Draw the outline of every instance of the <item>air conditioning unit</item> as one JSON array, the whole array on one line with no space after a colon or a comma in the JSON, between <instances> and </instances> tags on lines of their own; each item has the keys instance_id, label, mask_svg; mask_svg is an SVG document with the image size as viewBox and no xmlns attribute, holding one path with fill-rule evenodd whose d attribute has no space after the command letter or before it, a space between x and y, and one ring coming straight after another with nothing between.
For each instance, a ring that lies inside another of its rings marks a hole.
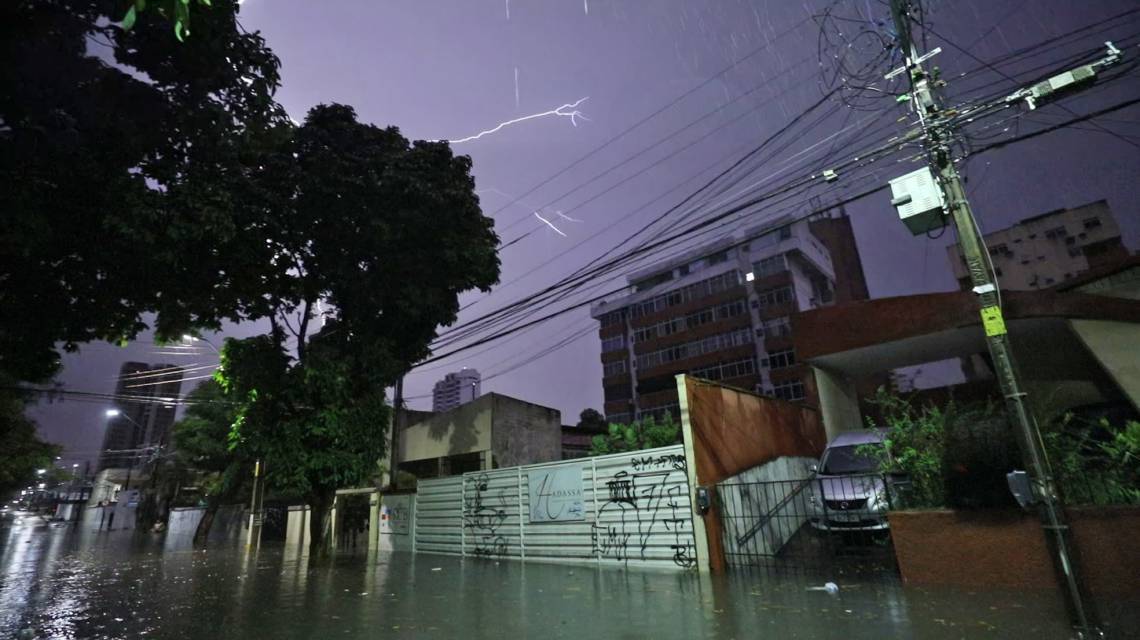
<instances>
[{"instance_id":1,"label":"air conditioning unit","mask_svg":"<svg viewBox=\"0 0 1140 640\"><path fill-rule=\"evenodd\" d=\"M910 229L913 235L921 235L944 227L945 205L942 192L928 166L889 181L892 194L891 204L895 206L901 221Z\"/></svg>"}]
</instances>

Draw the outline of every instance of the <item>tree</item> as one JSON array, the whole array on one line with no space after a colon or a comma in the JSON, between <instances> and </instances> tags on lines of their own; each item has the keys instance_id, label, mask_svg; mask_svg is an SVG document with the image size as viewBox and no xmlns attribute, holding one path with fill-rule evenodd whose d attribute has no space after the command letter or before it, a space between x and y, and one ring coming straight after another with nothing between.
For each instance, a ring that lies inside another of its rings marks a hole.
<instances>
[{"instance_id":1,"label":"tree","mask_svg":"<svg viewBox=\"0 0 1140 640\"><path fill-rule=\"evenodd\" d=\"M205 545L219 506L233 501L248 485L252 464L244 448L231 446L229 435L237 418L237 408L226 397L220 384L212 379L199 384L188 396L189 405L183 418L173 426L173 438L178 462L190 468L206 474L205 480L206 508L194 534L193 545L200 546Z\"/></svg>"},{"instance_id":2,"label":"tree","mask_svg":"<svg viewBox=\"0 0 1140 640\"><path fill-rule=\"evenodd\" d=\"M587 408L580 413L579 420L576 427L581 429L595 431L606 429L607 423L603 415L595 409Z\"/></svg>"},{"instance_id":3,"label":"tree","mask_svg":"<svg viewBox=\"0 0 1140 640\"><path fill-rule=\"evenodd\" d=\"M482 215L474 190L470 158L453 156L447 143L409 142L394 127L382 128L358 122L351 106L321 105L311 110L302 127L281 129L258 163L263 169L250 177L249 186L260 195L247 201L261 205L264 240L258 247L266 254L244 266L268 286L263 315L272 326L269 334L225 343L220 378L227 397L241 404L231 440L265 462L273 486L301 493L312 508L310 558L318 561L327 553L328 515L337 488L367 480L383 453L388 414L384 390L415 362L427 356L438 327L456 321L459 293L475 288L486 290L498 280L499 267L493 221Z\"/></svg>"},{"instance_id":4,"label":"tree","mask_svg":"<svg viewBox=\"0 0 1140 640\"><path fill-rule=\"evenodd\" d=\"M590 455L599 455L635 451L680 443L680 426L674 422L671 414L667 413L659 424L652 415L626 425L611 423L607 434L595 436L592 440Z\"/></svg>"},{"instance_id":5,"label":"tree","mask_svg":"<svg viewBox=\"0 0 1140 640\"><path fill-rule=\"evenodd\" d=\"M95 0L31 0L0 4L0 45L5 63L0 66L0 278L0 306L24 312L3 314L0 324L0 370L21 381L47 381L59 368L59 346L71 352L90 340L126 341L145 329L144 315L153 312L159 337L176 337L194 328L218 328L224 319L238 320L263 306L262 283L243 266L260 258L258 207L243 206L249 174L257 172L261 143L288 119L272 97L279 83L278 62L259 35L238 29L234 0L215 0L209 10L196 12L194 36L182 44L171 36L169 20L153 10L141 15L129 33L117 24L126 4Z\"/></svg>"},{"instance_id":6,"label":"tree","mask_svg":"<svg viewBox=\"0 0 1140 640\"><path fill-rule=\"evenodd\" d=\"M35 424L24 415L26 398L16 393L8 391L0 391L0 456L0 500L22 488L40 481L36 471L40 469L55 469L52 463L59 450L58 446L43 442L37 437Z\"/></svg>"}]
</instances>

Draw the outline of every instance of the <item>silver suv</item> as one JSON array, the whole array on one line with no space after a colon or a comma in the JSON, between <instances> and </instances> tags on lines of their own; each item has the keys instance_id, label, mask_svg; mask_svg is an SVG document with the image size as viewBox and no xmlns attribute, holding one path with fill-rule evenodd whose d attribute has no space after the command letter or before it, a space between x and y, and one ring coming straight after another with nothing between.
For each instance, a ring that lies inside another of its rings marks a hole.
<instances>
[{"instance_id":1,"label":"silver suv","mask_svg":"<svg viewBox=\"0 0 1140 640\"><path fill-rule=\"evenodd\" d=\"M841 433L827 446L815 471L811 500L815 512L811 519L812 526L822 531L875 531L888 529L887 513L890 507L885 478L878 470L877 460L859 452L859 448L868 445L883 447L884 435L879 429Z\"/></svg>"}]
</instances>

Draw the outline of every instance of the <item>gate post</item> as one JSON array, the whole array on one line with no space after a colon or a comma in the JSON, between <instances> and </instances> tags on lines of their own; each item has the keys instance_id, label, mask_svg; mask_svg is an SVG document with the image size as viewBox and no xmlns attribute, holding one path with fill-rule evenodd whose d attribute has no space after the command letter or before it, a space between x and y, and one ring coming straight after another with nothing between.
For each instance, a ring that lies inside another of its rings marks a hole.
<instances>
[{"instance_id":1,"label":"gate post","mask_svg":"<svg viewBox=\"0 0 1140 640\"><path fill-rule=\"evenodd\" d=\"M703 514L698 502L698 492L699 482L694 444L694 433L690 417L689 400L686 389L686 374L675 375L678 395L687 480L692 518L692 527L698 572L705 573L710 572L723 573L725 569L725 557L720 531L719 511L716 506L715 487L708 487L708 508Z\"/></svg>"}]
</instances>

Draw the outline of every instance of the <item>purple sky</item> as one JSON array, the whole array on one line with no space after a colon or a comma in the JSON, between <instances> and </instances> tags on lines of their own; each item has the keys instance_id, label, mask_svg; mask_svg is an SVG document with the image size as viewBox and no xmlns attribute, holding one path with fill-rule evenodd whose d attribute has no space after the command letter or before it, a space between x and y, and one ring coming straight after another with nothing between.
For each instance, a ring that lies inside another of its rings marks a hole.
<instances>
[{"instance_id":1,"label":"purple sky","mask_svg":"<svg viewBox=\"0 0 1140 640\"><path fill-rule=\"evenodd\" d=\"M684 187L635 214L633 210L766 137L820 97L816 23L804 20L827 2L654 0L534 0L368 1L247 0L241 10L245 28L262 31L282 62L283 85L277 97L298 121L315 104L334 101L354 105L362 121L398 126L408 138L461 138L526 115L546 111L589 96L579 107L589 121L550 117L528 120L454 149L470 155L485 211L489 215L593 149L765 43L775 43L522 200L494 215L504 241L535 231L502 253L504 284L463 314L468 319L551 283L593 259L688 192ZM1140 150L1097 131L1066 130L970 160L971 198L984 230L999 228L1036 213L1107 197L1132 249L1140 236ZM412 408L430 408L430 386L446 372L467 365L484 373L483 392L494 391L560 409L567 424L585 407L601 408L599 345L593 330L530 365L503 371L592 324L584 308L485 348L413 371L405 384ZM927 1L934 29L962 46L974 41L1000 17L1006 18L970 51L985 60L1134 7L1130 0L1089 3L968 1L949 4ZM873 297L954 289L944 247L953 234L935 240L911 236L898 221L884 193L849 206ZM165 357L145 338L124 349L95 344L66 359L61 381L68 389L113 392L119 365L127 359L180 363L213 361L206 355L194 358ZM76 456L99 449L105 422L104 405L67 401L34 409L45 437L65 444ZM764 176L794 154L875 112L841 112L807 131L757 175ZM1132 15L1113 32L1089 36L1033 60L1034 64L1054 61L1140 31L1140 16ZM1136 95L1136 81L1125 81L1065 103L1080 114ZM1140 143L1140 109L1133 107L1110 115L1103 125ZM977 64L946 45L936 61L948 78ZM562 237L531 215L541 206L563 211L580 222L559 221ZM724 109L626 164L618 163L721 105ZM854 192L914 169L917 165L880 166L878 178L851 188ZM711 131L706 139L600 196L615 184ZM1053 123L1070 116L1053 105L1032 116L1038 123ZM949 94L972 84L1004 79L988 72L951 84ZM1020 132L1041 126L1022 118ZM615 226L592 240L585 239L616 221ZM752 113L713 131L752 108ZM226 335L255 332L252 326Z\"/></svg>"}]
</instances>

